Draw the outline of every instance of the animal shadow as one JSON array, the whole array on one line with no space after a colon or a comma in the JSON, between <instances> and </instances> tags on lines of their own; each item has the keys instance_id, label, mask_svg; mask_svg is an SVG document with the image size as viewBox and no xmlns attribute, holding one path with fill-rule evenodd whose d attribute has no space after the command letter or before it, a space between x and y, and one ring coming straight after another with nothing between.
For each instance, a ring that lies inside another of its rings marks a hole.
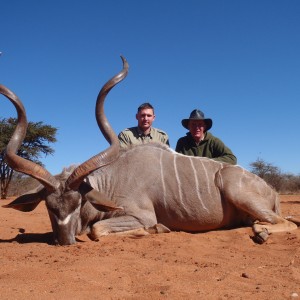
<instances>
[{"instance_id":1,"label":"animal shadow","mask_svg":"<svg viewBox=\"0 0 300 300\"><path fill-rule=\"evenodd\" d=\"M54 245L53 237L53 233L52 232L42 233L23 233L21 232L23 231L19 230L21 233L17 234L14 238L10 239L0 239L0 243L17 243L21 244L36 243L45 243L49 245Z\"/></svg>"},{"instance_id":2,"label":"animal shadow","mask_svg":"<svg viewBox=\"0 0 300 300\"><path fill-rule=\"evenodd\" d=\"M300 204L300 201L296 200L292 200L294 201L282 202L285 203L296 204Z\"/></svg>"},{"instance_id":3,"label":"animal shadow","mask_svg":"<svg viewBox=\"0 0 300 300\"><path fill-rule=\"evenodd\" d=\"M9 239L1 239L0 237L0 243L17 243L21 244L36 243L42 243L50 245L55 245L53 237L53 232L39 233L25 233L25 229L23 228L18 228L19 233L13 238ZM76 237L76 241L80 243L82 242L86 242L89 240Z\"/></svg>"}]
</instances>

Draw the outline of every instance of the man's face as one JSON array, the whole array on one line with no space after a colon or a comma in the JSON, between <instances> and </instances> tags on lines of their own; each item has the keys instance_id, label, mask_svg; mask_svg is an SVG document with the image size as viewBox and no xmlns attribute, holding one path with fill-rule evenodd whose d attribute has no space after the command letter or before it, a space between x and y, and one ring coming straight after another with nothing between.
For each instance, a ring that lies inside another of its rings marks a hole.
<instances>
[{"instance_id":1,"label":"man's face","mask_svg":"<svg viewBox=\"0 0 300 300\"><path fill-rule=\"evenodd\" d=\"M151 127L153 122L155 118L155 116L152 109L148 108L144 109L143 109L136 114L136 118L138 121L138 126L141 130L145 131Z\"/></svg>"},{"instance_id":2,"label":"man's face","mask_svg":"<svg viewBox=\"0 0 300 300\"><path fill-rule=\"evenodd\" d=\"M199 142L203 137L206 129L206 125L204 120L190 120L189 123L188 128L189 126L189 130L192 136L196 141L197 142Z\"/></svg>"}]
</instances>

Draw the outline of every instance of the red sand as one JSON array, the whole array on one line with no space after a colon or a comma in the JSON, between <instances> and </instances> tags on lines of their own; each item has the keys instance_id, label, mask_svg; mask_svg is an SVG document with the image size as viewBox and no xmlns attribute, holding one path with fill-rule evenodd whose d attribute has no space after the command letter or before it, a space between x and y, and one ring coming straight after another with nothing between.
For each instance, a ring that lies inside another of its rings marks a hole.
<instances>
[{"instance_id":1,"label":"red sand","mask_svg":"<svg viewBox=\"0 0 300 300\"><path fill-rule=\"evenodd\" d=\"M197 234L190 234L182 232L174 232L167 234L150 235L142 238L135 238L115 236L102 238L100 242L92 242L84 235L76 245L64 247L51 245L51 227L45 205L41 203L35 211L26 213L0 207L1 228L0 239L0 285L1 299L152 299L300 299L300 229L291 232L273 234L264 245L255 244L250 237L252 233L251 228L243 228ZM281 196L283 216L300 214L300 195ZM0 201L1 205L6 204L13 199Z\"/></svg>"}]
</instances>

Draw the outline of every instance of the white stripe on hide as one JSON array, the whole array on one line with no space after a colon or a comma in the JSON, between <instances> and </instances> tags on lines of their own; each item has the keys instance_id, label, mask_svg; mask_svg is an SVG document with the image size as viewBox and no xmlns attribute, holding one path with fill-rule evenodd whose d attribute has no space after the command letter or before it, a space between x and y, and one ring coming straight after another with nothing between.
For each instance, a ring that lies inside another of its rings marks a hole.
<instances>
[{"instance_id":1,"label":"white stripe on hide","mask_svg":"<svg viewBox=\"0 0 300 300\"><path fill-rule=\"evenodd\" d=\"M174 165L175 177L177 182L178 190L178 191L180 202L182 202L182 192L180 179L178 173L176 159L176 157L178 156L174 155L174 159L173 161Z\"/></svg>"},{"instance_id":2,"label":"white stripe on hide","mask_svg":"<svg viewBox=\"0 0 300 300\"><path fill-rule=\"evenodd\" d=\"M163 202L165 207L167 206L166 203L166 188L164 179L163 160L163 151L160 151L160 168L161 178L162 184L163 194L162 192L163 196Z\"/></svg>"},{"instance_id":3,"label":"white stripe on hide","mask_svg":"<svg viewBox=\"0 0 300 300\"><path fill-rule=\"evenodd\" d=\"M180 202L183 208L187 211L187 209L183 200L183 196L181 183L178 171L176 159L179 156L175 155L174 156L174 167L175 175L178 187L178 193Z\"/></svg>"},{"instance_id":4,"label":"white stripe on hide","mask_svg":"<svg viewBox=\"0 0 300 300\"><path fill-rule=\"evenodd\" d=\"M197 194L199 200L202 205L202 206L207 212L208 210L205 206L202 200L199 188L199 183L196 170L192 159L190 156L189 158L192 168L194 174L195 182L195 186Z\"/></svg>"},{"instance_id":5,"label":"white stripe on hide","mask_svg":"<svg viewBox=\"0 0 300 300\"><path fill-rule=\"evenodd\" d=\"M202 168L205 174L204 174L206 178L201 182L206 182L207 189L210 195L212 193L211 190L212 183L211 182L210 178L209 178L207 170L204 165L202 161L200 159L201 165L202 163Z\"/></svg>"}]
</instances>

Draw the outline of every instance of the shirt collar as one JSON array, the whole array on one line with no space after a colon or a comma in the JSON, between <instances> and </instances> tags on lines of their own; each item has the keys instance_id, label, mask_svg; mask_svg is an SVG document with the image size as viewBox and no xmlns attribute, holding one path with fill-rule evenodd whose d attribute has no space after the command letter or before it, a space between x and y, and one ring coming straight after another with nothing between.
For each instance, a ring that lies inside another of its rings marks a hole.
<instances>
[{"instance_id":1,"label":"shirt collar","mask_svg":"<svg viewBox=\"0 0 300 300\"><path fill-rule=\"evenodd\" d=\"M197 145L198 145L203 141L205 140L207 136L207 132L204 133L204 135L198 143L196 143L192 136L190 132L189 133L188 131L187 136L189 136L192 141Z\"/></svg>"},{"instance_id":2,"label":"shirt collar","mask_svg":"<svg viewBox=\"0 0 300 300\"><path fill-rule=\"evenodd\" d=\"M149 134L147 134L145 135L143 131L138 127L137 126L137 131L139 136L142 137L148 136L152 138L151 131L152 131L152 127L151 126Z\"/></svg>"}]
</instances>

